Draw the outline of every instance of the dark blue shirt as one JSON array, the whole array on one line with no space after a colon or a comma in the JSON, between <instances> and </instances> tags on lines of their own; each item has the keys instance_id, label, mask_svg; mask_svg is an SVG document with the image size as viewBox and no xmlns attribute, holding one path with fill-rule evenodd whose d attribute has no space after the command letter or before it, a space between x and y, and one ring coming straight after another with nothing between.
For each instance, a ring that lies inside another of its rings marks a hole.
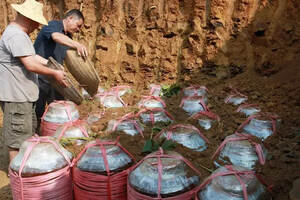
<instances>
[{"instance_id":1,"label":"dark blue shirt","mask_svg":"<svg viewBox=\"0 0 300 200\"><path fill-rule=\"evenodd\" d=\"M51 56L55 59L58 63L63 64L63 61L66 55L66 51L69 47L60 44L55 42L51 37L52 33L58 32L66 35L71 38L72 38L70 34L66 33L64 30L63 23L62 21L52 20L53 21L49 21L47 26L43 26L43 27L39 33L34 43L34 47L37 54L47 59ZM46 76L44 75L38 75L39 79L40 90L41 88L45 91L48 86L49 88L48 83L49 84ZM41 82L41 81L46 84L44 87Z\"/></svg>"},{"instance_id":2,"label":"dark blue shirt","mask_svg":"<svg viewBox=\"0 0 300 200\"><path fill-rule=\"evenodd\" d=\"M48 21L48 25L43 27L39 33L35 41L34 46L36 53L37 54L47 59L51 56L52 57L59 63L62 64L64 59L66 55L66 51L68 47L57 43L51 38L52 33L57 32L64 34L71 38L71 35L66 33L64 30L63 23L62 21L53 20L49 22Z\"/></svg>"}]
</instances>

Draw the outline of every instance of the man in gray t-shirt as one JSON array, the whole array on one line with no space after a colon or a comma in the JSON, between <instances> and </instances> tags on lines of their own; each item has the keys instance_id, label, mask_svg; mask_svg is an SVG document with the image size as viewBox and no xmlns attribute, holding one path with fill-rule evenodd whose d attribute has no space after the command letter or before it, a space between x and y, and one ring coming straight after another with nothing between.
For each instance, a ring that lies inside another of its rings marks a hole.
<instances>
[{"instance_id":1,"label":"man in gray t-shirt","mask_svg":"<svg viewBox=\"0 0 300 200\"><path fill-rule=\"evenodd\" d=\"M39 93L37 75L36 73L51 76L62 85L66 86L65 78L66 74L62 71L54 70L46 67L47 60L35 54L35 51L31 40L28 35L37 28L38 28L39 24L47 24L47 22L43 15L43 5L33 0L27 0L22 4L12 4L11 6L17 11L17 15L14 21L9 24L4 31L0 40L0 104L4 114L3 117L3 125L2 136L3 134L5 144L9 147L9 152L10 160L12 160L18 152L21 144L34 133L35 129L33 121L36 121L35 112L35 102L38 98Z\"/></svg>"}]
</instances>

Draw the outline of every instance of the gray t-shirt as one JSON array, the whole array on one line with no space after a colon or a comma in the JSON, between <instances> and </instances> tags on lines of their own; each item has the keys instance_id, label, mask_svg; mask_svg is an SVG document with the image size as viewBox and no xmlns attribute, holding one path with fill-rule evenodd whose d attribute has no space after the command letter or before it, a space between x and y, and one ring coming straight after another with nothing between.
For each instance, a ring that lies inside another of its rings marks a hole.
<instances>
[{"instance_id":1,"label":"gray t-shirt","mask_svg":"<svg viewBox=\"0 0 300 200\"><path fill-rule=\"evenodd\" d=\"M29 71L23 65L18 57L26 56L35 55L35 51L31 40L27 34L17 26L13 25L9 25L4 31L0 40L0 101L15 102L35 102L38 98L38 83L37 74Z\"/></svg>"}]
</instances>

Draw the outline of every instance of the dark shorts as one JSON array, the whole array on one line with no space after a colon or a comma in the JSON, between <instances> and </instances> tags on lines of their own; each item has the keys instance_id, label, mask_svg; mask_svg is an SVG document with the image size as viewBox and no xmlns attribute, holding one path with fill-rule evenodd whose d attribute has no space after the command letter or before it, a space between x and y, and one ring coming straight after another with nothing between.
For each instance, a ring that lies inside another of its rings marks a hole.
<instances>
[{"instance_id":1,"label":"dark shorts","mask_svg":"<svg viewBox=\"0 0 300 200\"><path fill-rule=\"evenodd\" d=\"M5 143L9 148L19 149L22 143L33 135L36 129L37 123L35 111L35 103L29 102L15 103L17 102L0 102L3 112L3 124L2 135Z\"/></svg>"}]
</instances>

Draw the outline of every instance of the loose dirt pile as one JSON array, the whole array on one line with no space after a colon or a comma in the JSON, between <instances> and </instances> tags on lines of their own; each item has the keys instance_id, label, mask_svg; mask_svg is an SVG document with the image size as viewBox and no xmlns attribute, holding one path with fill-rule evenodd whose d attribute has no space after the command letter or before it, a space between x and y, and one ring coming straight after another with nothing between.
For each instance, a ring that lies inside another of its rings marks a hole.
<instances>
[{"instance_id":1,"label":"loose dirt pile","mask_svg":"<svg viewBox=\"0 0 300 200\"><path fill-rule=\"evenodd\" d=\"M279 115L282 121L276 133L265 140L264 144L268 150L270 157L264 166L257 168L257 171L265 177L266 182L273 185L272 193L275 200L288 199L288 193L291 188L293 180L300 177L299 169L300 147L300 89L298 86L300 79L300 74L297 67L297 60L293 63L289 63L290 67L270 77L262 77L255 72L250 70L239 75L231 79L222 79L202 73L197 74L198 80L191 82L183 82L178 84L183 88L192 84L204 85L209 89L208 106L212 111L220 116L221 120L217 127L208 131L201 129L195 120L188 119L188 115L179 107L180 102L182 98L182 94L174 95L169 98L164 98L167 105L167 110L175 119L175 123L189 123L199 128L205 135L209 139L210 143L205 151L201 152L194 152L180 145L176 146L175 150L192 162L202 173L202 178L206 177L211 173L206 168L213 170L215 169L212 162L211 157L216 149L227 135L231 135L246 118L240 113L235 112L237 107L229 104L225 104L224 101L228 94L228 86L238 89L242 93L248 96L248 103L254 103L259 105L263 112L270 112ZM97 133L99 138L115 138L120 135L120 143L139 160L145 155L142 150L146 140L150 138L152 127L148 125L145 130L143 139L140 135L130 136L120 132L115 132L108 135L104 133L109 120L119 118L128 112L138 112L137 104L142 95L149 95L149 88L133 87L133 93L126 95L123 100L130 105L126 108L114 109L107 109L102 118L92 126L92 130ZM10 194L8 180L5 173L8 160L4 147L1 144L1 167L2 173L0 174L1 184L7 185L0 189L1 194L1 199L10 199ZM104 111L98 102L94 101L86 101L78 107L82 118L85 119L89 113L97 111ZM78 153L80 149L75 149L72 150Z\"/></svg>"},{"instance_id":2,"label":"loose dirt pile","mask_svg":"<svg viewBox=\"0 0 300 200\"><path fill-rule=\"evenodd\" d=\"M208 131L200 128L196 120L189 119L187 114L179 107L180 102L182 98L182 94L174 95L170 98L164 98L167 105L167 110L175 119L175 123L189 123L199 128L209 140L208 148L202 152L194 152L181 145L177 145L175 150L191 161L202 173L202 178L206 177L211 173L204 168L215 170L211 157L217 148L227 135L231 135L246 118L243 114L236 112L237 107L229 104L225 104L224 100L229 93L229 86L233 87L249 97L246 103L251 103L258 104L263 112L270 112L280 116L281 122L276 134L269 137L263 142L269 153L269 159L264 166L257 167L257 171L265 178L266 182L273 186L272 194L275 199L288 199L288 193L291 188L293 180L300 176L299 166L300 152L300 90L299 86L300 74L297 68L297 60L293 63L289 63L290 67L271 77L261 76L255 72L250 70L239 75L231 79L222 79L201 73L198 74L198 80L191 82L184 82L180 84L181 88L194 84L207 86L209 91L208 102L208 106L210 110L219 115L221 119L220 123L214 128ZM99 133L101 138L115 138L120 135L120 143L139 160L145 155L142 150L146 140L150 138L153 126L147 126L144 133L145 139L140 135L130 136L120 132L116 132L109 135L105 135L104 131L110 119L117 119L127 113L138 111L137 104L141 96L149 94L149 88L133 88L134 93L127 95L124 101L129 104L129 108L115 109L111 109L107 110L104 116L93 126L93 130ZM82 117L86 117L90 111L103 110L96 104L87 102L79 107ZM156 125L155 127L164 127L161 125Z\"/></svg>"},{"instance_id":3,"label":"loose dirt pile","mask_svg":"<svg viewBox=\"0 0 300 200\"><path fill-rule=\"evenodd\" d=\"M276 134L265 140L264 144L271 156L264 166L257 169L273 187L273 196L275 200L283 200L288 199L288 193L291 188L293 180L300 177L299 166L300 158L300 83L299 56L300 42L299 0L285 1L278 0L270 1L249 1L241 0L231 1L215 0L197 1L193 0L173 1L160 0L156 1L130 0L126 1L58 0L44 1L49 18L59 19L66 10L73 8L82 9L86 19L83 31L74 38L87 45L91 58L100 77L102 86L111 86L119 84L131 84L134 92L123 100L129 104L129 108L119 109L108 109L100 121L93 125L92 129L102 137L116 138L119 134L121 143L126 148L139 160L145 155L141 153L145 140L149 139L152 126L147 127L144 140L139 135L132 137L117 132L107 136L104 133L108 120L118 118L131 111L137 111L136 103L140 100L141 95L149 95L148 87L150 83L162 84L169 84L177 82L183 87L193 84L204 85L209 89L209 108L221 117L221 121L217 128L207 131L202 130L205 135L211 142L206 150L202 152L193 152L178 144L176 150L193 163L202 173L202 178L208 176L210 172L203 168L215 169L210 158L218 146L227 135L231 135L246 118L240 114L235 112L236 107L225 104L224 100L228 94L228 86L231 86L249 97L248 103L258 104L263 111L269 112L279 115L282 122ZM8 161L7 150L0 139L0 199L12 199L9 187L9 180L6 176ZM194 120L187 120L187 116L179 106L182 95L178 94L166 99L167 109L175 118L177 123L190 123L200 128ZM15 15L10 8L10 3L16 3L18 0L8 0L0 2L0 34ZM95 103L86 101L79 108L82 119L86 118L89 112L104 111ZM36 32L31 37L35 38Z\"/></svg>"}]
</instances>

